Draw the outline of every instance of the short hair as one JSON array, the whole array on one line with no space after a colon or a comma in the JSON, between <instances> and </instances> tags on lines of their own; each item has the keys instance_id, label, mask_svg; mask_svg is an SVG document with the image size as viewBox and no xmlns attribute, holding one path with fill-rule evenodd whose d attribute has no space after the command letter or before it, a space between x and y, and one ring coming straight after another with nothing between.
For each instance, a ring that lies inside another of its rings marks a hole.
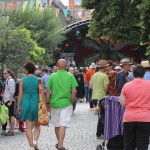
<instances>
[{"instance_id":1,"label":"short hair","mask_svg":"<svg viewBox=\"0 0 150 150\"><path fill-rule=\"evenodd\" d=\"M28 62L24 64L24 69L26 69L27 70L29 74L35 74L36 67L34 63L32 62Z\"/></svg>"},{"instance_id":2,"label":"short hair","mask_svg":"<svg viewBox=\"0 0 150 150\"><path fill-rule=\"evenodd\" d=\"M83 71L83 69L80 68L79 71L81 74Z\"/></svg>"},{"instance_id":3,"label":"short hair","mask_svg":"<svg viewBox=\"0 0 150 150\"><path fill-rule=\"evenodd\" d=\"M42 69L42 72L48 73L48 70L46 69Z\"/></svg>"},{"instance_id":4,"label":"short hair","mask_svg":"<svg viewBox=\"0 0 150 150\"><path fill-rule=\"evenodd\" d=\"M145 72L145 71L144 67L140 65L136 65L134 69L133 67L133 74L135 78L141 77L140 78L144 76Z\"/></svg>"}]
</instances>

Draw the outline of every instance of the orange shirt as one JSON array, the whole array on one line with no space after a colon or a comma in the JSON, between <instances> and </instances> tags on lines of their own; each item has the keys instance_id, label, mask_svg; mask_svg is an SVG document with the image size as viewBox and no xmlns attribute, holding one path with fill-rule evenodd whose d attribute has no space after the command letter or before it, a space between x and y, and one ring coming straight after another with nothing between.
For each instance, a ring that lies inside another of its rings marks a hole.
<instances>
[{"instance_id":1,"label":"orange shirt","mask_svg":"<svg viewBox=\"0 0 150 150\"><path fill-rule=\"evenodd\" d=\"M141 79L136 79L130 82L125 84L122 90L122 94L125 96L126 100L126 107L124 115L123 122L150 122L150 91L149 93L150 85L150 81L148 81Z\"/></svg>"},{"instance_id":2,"label":"orange shirt","mask_svg":"<svg viewBox=\"0 0 150 150\"><path fill-rule=\"evenodd\" d=\"M87 81L88 85L90 81L92 76L95 72L95 69L93 68L89 70L88 70L85 75L85 80Z\"/></svg>"}]
</instances>

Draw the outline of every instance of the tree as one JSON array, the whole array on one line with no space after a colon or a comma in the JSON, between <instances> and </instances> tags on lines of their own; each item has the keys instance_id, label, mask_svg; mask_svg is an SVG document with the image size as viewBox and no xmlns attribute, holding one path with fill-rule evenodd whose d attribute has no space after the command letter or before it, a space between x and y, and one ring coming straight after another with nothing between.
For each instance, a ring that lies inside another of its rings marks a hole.
<instances>
[{"instance_id":1,"label":"tree","mask_svg":"<svg viewBox=\"0 0 150 150\"><path fill-rule=\"evenodd\" d=\"M59 21L56 17L53 8L48 7L47 6L43 12L41 12L35 8L31 9L28 6L24 12L23 12L21 8L18 12L19 13L14 12L11 14L10 19L14 24L16 27L25 28L31 31L31 38L41 47L42 47L46 50L45 53L45 54L39 63L44 63L48 64L54 61L53 58L53 51L55 51L57 47L57 45L61 43L62 40L64 40L65 35L61 32L57 32L61 29L57 28L59 27Z\"/></svg>"},{"instance_id":2,"label":"tree","mask_svg":"<svg viewBox=\"0 0 150 150\"><path fill-rule=\"evenodd\" d=\"M26 61L31 61L36 62L34 63L41 61L43 58L44 53L45 55L45 49L38 46L36 42L32 39L31 38L31 32L28 30L24 28L16 28L10 21L7 25L1 18L0 31L0 43L1 47L0 51L1 55L1 71L3 71L4 67L12 69L16 74L20 68L21 69L23 65Z\"/></svg>"},{"instance_id":3,"label":"tree","mask_svg":"<svg viewBox=\"0 0 150 150\"><path fill-rule=\"evenodd\" d=\"M150 28L150 1L148 0L123 0L125 1L117 0L106 1L104 0L83 0L81 5L87 9L93 9L92 20L89 31L88 35L93 38L96 36L101 38L110 39L113 41L115 41L119 39L123 39L129 43L130 44L139 44L141 40L142 41L147 41L150 31L149 26Z\"/></svg>"}]
</instances>

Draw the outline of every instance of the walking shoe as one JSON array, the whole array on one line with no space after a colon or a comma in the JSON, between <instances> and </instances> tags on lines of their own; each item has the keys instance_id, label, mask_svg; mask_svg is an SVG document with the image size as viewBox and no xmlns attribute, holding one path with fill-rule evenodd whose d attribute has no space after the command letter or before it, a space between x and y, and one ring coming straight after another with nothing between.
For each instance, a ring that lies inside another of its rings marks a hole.
<instances>
[{"instance_id":1,"label":"walking shoe","mask_svg":"<svg viewBox=\"0 0 150 150\"><path fill-rule=\"evenodd\" d=\"M103 139L104 137L102 134L101 136L97 136L97 139Z\"/></svg>"},{"instance_id":2,"label":"walking shoe","mask_svg":"<svg viewBox=\"0 0 150 150\"><path fill-rule=\"evenodd\" d=\"M14 136L14 132L8 131L9 132L5 133L5 136Z\"/></svg>"}]
</instances>

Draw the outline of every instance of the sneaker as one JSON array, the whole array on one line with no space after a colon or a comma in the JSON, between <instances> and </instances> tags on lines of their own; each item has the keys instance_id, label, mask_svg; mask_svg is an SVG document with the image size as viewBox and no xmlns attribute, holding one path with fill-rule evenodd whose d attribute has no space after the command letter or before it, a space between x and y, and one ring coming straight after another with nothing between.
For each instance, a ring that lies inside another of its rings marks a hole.
<instances>
[{"instance_id":1,"label":"sneaker","mask_svg":"<svg viewBox=\"0 0 150 150\"><path fill-rule=\"evenodd\" d=\"M102 134L101 136L97 136L97 139L103 139L104 137Z\"/></svg>"},{"instance_id":2,"label":"sneaker","mask_svg":"<svg viewBox=\"0 0 150 150\"><path fill-rule=\"evenodd\" d=\"M5 136L14 136L14 132L7 131L9 132L5 133Z\"/></svg>"}]
</instances>

